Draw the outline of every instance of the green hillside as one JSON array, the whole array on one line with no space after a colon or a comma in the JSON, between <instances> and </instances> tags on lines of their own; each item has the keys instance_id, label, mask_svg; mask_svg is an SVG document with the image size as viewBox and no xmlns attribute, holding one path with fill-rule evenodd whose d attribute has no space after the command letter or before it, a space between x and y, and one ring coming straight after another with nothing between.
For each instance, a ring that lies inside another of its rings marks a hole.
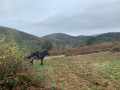
<instances>
[{"instance_id":1,"label":"green hillside","mask_svg":"<svg viewBox=\"0 0 120 90\"><path fill-rule=\"evenodd\" d=\"M98 44L105 43L115 43L120 42L120 32L109 32L111 33L106 33L98 35L94 37L94 42Z\"/></svg>"},{"instance_id":2,"label":"green hillside","mask_svg":"<svg viewBox=\"0 0 120 90\"><path fill-rule=\"evenodd\" d=\"M62 33L56 33L54 34L47 35L43 37L42 38L42 39L49 40L53 41L54 42L59 45L66 45L74 43L83 41L88 39L90 37L88 36L72 36Z\"/></svg>"},{"instance_id":3,"label":"green hillside","mask_svg":"<svg viewBox=\"0 0 120 90\"><path fill-rule=\"evenodd\" d=\"M120 32L112 32L108 33L105 33L97 36L95 37L101 39L107 37L105 38L110 38L116 40L114 39L119 40L120 38Z\"/></svg>"},{"instance_id":4,"label":"green hillside","mask_svg":"<svg viewBox=\"0 0 120 90\"><path fill-rule=\"evenodd\" d=\"M119 41L120 41L120 32L109 32L111 33L106 33L94 36L90 35L92 36L71 36L66 34L60 33L58 33L47 35L43 37L42 38L42 39L49 40L53 41L54 42L58 45L64 45L70 47L68 48L74 47L72 48L81 47L88 45L88 42L91 42L91 45L96 45L106 43L115 43ZM90 40L93 39L92 41Z\"/></svg>"},{"instance_id":5,"label":"green hillside","mask_svg":"<svg viewBox=\"0 0 120 90\"><path fill-rule=\"evenodd\" d=\"M65 47L70 48L74 47L73 48L86 46L88 41L88 39L89 41L91 37L96 39L93 40L95 41L92 41L93 44L92 45L94 44L97 45L95 44L108 43L114 43L120 41L120 32L114 32L106 33L95 36L73 36L62 33L58 33L50 34L40 38L36 36L30 34L17 30L6 27L4 27L0 26L0 33L3 34L8 35L14 37L16 41L20 43L22 46L23 44L27 46L25 47L34 48L39 48L41 44L41 42L45 40L49 40L53 42L57 45L67 46Z\"/></svg>"},{"instance_id":6,"label":"green hillside","mask_svg":"<svg viewBox=\"0 0 120 90\"><path fill-rule=\"evenodd\" d=\"M38 37L24 32L14 29L8 28L9 27L4 27L0 26L0 33L3 34L8 35L12 37L14 37L15 40L21 44L23 44L30 48L39 47L41 43L42 40Z\"/></svg>"}]
</instances>

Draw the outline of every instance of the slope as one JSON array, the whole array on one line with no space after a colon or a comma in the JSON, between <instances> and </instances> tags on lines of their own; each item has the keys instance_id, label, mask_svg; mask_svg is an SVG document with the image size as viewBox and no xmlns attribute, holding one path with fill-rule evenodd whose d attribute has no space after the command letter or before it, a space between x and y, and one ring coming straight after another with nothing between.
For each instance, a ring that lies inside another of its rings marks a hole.
<instances>
[{"instance_id":1,"label":"slope","mask_svg":"<svg viewBox=\"0 0 120 90\"><path fill-rule=\"evenodd\" d=\"M24 32L14 29L8 28L9 27L4 27L0 26L0 32L1 34L10 35L8 36L14 37L15 40L21 44L23 44L24 43L27 47L32 48L41 46L40 45L42 40L38 37Z\"/></svg>"}]
</instances>

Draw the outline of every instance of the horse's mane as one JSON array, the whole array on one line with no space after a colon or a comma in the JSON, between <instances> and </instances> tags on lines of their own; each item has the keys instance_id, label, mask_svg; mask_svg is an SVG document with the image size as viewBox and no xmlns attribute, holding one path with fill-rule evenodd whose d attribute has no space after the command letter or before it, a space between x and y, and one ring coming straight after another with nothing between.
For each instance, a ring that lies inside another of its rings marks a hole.
<instances>
[{"instance_id":1,"label":"horse's mane","mask_svg":"<svg viewBox=\"0 0 120 90\"><path fill-rule=\"evenodd\" d=\"M39 54L44 54L49 52L47 50L43 50L45 51L39 52Z\"/></svg>"}]
</instances>

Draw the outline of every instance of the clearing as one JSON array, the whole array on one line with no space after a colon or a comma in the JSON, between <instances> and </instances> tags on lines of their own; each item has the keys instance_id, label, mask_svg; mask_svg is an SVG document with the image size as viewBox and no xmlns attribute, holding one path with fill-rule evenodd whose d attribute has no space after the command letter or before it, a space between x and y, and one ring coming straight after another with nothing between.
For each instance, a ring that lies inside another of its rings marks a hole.
<instances>
[{"instance_id":1,"label":"clearing","mask_svg":"<svg viewBox=\"0 0 120 90\"><path fill-rule=\"evenodd\" d=\"M120 86L120 52L113 53L111 52L105 52L103 53L98 53L82 55L74 56L64 57L64 55L58 56L54 56L46 57L44 60L44 66L40 66L40 60L34 62L34 66L33 67L37 74L38 73L42 73L46 74L47 81L46 86L49 87L56 86L64 90L101 90L119 90Z\"/></svg>"}]
</instances>

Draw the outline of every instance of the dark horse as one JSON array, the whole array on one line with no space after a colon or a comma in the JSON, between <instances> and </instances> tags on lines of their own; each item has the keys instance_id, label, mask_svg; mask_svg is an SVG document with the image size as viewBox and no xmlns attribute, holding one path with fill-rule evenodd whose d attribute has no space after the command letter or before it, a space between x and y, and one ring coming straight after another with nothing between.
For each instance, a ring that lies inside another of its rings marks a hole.
<instances>
[{"instance_id":1,"label":"dark horse","mask_svg":"<svg viewBox=\"0 0 120 90\"><path fill-rule=\"evenodd\" d=\"M48 51L46 50L42 52L40 52L38 51L33 53L27 57L27 59L31 59L30 63L33 65L33 64L34 59L38 59L37 60L41 59L41 65L43 65L43 60L46 55L50 56L48 55L50 55Z\"/></svg>"}]
</instances>

